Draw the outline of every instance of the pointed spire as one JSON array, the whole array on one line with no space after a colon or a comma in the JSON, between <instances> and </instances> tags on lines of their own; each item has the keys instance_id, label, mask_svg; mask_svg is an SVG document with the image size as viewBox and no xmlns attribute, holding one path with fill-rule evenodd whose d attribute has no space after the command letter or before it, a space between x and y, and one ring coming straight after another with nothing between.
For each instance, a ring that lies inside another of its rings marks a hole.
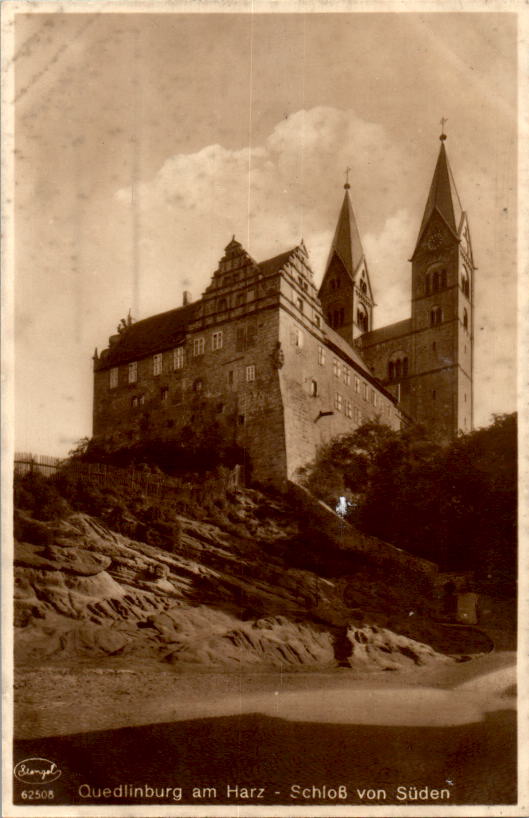
<instances>
[{"instance_id":1,"label":"pointed spire","mask_svg":"<svg viewBox=\"0 0 529 818\"><path fill-rule=\"evenodd\" d=\"M349 193L350 185L348 179L349 168L347 170L346 182L344 185L345 193L327 263L327 270L335 254L336 254L352 278L364 257L364 253Z\"/></svg>"},{"instance_id":2,"label":"pointed spire","mask_svg":"<svg viewBox=\"0 0 529 818\"><path fill-rule=\"evenodd\" d=\"M443 129L440 138L441 144L433 177L418 236L417 246L421 240L425 229L433 213L437 211L456 238L460 227L463 209L456 189L445 146L446 136L444 132L444 121L442 120Z\"/></svg>"}]
</instances>

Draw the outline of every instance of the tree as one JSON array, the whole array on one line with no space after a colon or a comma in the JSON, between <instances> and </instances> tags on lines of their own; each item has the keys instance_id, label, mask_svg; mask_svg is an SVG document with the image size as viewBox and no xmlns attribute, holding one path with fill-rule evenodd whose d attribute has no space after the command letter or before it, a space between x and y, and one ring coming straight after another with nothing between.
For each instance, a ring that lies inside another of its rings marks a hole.
<instances>
[{"instance_id":1,"label":"tree","mask_svg":"<svg viewBox=\"0 0 529 818\"><path fill-rule=\"evenodd\" d=\"M425 427L411 426L399 432L372 421L322 447L315 461L303 471L302 482L316 495L334 507L341 494L353 501L347 516L362 530L452 570L474 570L482 580L492 583L496 590L512 592L516 569L516 532L517 488L516 457L516 415L497 415L491 426L460 437L445 447L431 439Z\"/></svg>"}]
</instances>

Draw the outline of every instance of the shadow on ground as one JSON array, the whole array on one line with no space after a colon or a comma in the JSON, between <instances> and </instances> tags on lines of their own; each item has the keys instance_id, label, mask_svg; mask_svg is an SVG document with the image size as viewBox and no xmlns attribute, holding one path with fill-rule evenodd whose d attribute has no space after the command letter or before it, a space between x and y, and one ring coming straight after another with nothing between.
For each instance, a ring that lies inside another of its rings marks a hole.
<instances>
[{"instance_id":1,"label":"shadow on ground","mask_svg":"<svg viewBox=\"0 0 529 818\"><path fill-rule=\"evenodd\" d=\"M84 784L97 789L122 785L183 788L182 803L205 803L192 797L192 787L216 787L216 795L206 803L303 804L362 803L356 789L379 788L387 792L385 803L418 803L396 799L398 786L449 788L451 804L504 804L516 802L516 717L512 709L488 713L483 721L454 727L396 727L302 723L255 714L173 722L45 738L14 741L14 762L33 757L44 757L57 763L63 774L54 784L54 804L174 803L173 798L81 798L79 788ZM305 786L347 787L347 801L331 801L314 797L294 800L290 796L291 784ZM227 798L226 785L266 788L262 800ZM23 804L21 792L28 787L15 783L15 803Z\"/></svg>"}]
</instances>

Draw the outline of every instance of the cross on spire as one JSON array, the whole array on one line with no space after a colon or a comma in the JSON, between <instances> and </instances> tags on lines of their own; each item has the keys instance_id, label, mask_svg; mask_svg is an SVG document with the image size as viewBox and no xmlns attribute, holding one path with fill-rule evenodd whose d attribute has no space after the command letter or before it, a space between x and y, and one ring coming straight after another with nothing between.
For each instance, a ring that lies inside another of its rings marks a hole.
<instances>
[{"instance_id":1,"label":"cross on spire","mask_svg":"<svg viewBox=\"0 0 529 818\"><path fill-rule=\"evenodd\" d=\"M442 117L440 121L441 127L442 125L442 130L440 138L441 142L442 141L446 140L447 137L445 133L445 127L444 129L445 124L448 120L447 118L443 117Z\"/></svg>"},{"instance_id":2,"label":"cross on spire","mask_svg":"<svg viewBox=\"0 0 529 818\"><path fill-rule=\"evenodd\" d=\"M344 187L346 190L350 189L349 178L349 174L351 170L352 169L348 166L346 169L345 174L346 172L346 181Z\"/></svg>"}]
</instances>

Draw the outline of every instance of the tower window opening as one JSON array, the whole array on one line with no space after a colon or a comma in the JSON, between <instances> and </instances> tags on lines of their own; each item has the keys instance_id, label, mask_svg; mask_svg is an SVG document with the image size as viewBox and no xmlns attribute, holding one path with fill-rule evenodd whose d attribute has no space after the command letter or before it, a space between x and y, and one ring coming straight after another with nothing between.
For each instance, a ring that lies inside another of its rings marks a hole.
<instances>
[{"instance_id":1,"label":"tower window opening","mask_svg":"<svg viewBox=\"0 0 529 818\"><path fill-rule=\"evenodd\" d=\"M439 307L434 307L430 312L430 326L437 326L442 323L442 309Z\"/></svg>"},{"instance_id":2,"label":"tower window opening","mask_svg":"<svg viewBox=\"0 0 529 818\"><path fill-rule=\"evenodd\" d=\"M318 384L316 380L315 379L311 379L310 386L310 395L315 398L318 394Z\"/></svg>"},{"instance_id":3,"label":"tower window opening","mask_svg":"<svg viewBox=\"0 0 529 818\"><path fill-rule=\"evenodd\" d=\"M357 323L362 332L368 332L368 318L367 314L364 309L358 307L357 312Z\"/></svg>"},{"instance_id":4,"label":"tower window opening","mask_svg":"<svg viewBox=\"0 0 529 818\"><path fill-rule=\"evenodd\" d=\"M362 293L366 294L367 292L367 285L364 279L361 279L360 284L360 289Z\"/></svg>"},{"instance_id":5,"label":"tower window opening","mask_svg":"<svg viewBox=\"0 0 529 818\"><path fill-rule=\"evenodd\" d=\"M440 273L436 270L433 275L433 292L435 293L439 291L440 287Z\"/></svg>"},{"instance_id":6,"label":"tower window opening","mask_svg":"<svg viewBox=\"0 0 529 818\"><path fill-rule=\"evenodd\" d=\"M463 325L465 330L468 330L468 313L466 309L466 307L463 312Z\"/></svg>"}]
</instances>

